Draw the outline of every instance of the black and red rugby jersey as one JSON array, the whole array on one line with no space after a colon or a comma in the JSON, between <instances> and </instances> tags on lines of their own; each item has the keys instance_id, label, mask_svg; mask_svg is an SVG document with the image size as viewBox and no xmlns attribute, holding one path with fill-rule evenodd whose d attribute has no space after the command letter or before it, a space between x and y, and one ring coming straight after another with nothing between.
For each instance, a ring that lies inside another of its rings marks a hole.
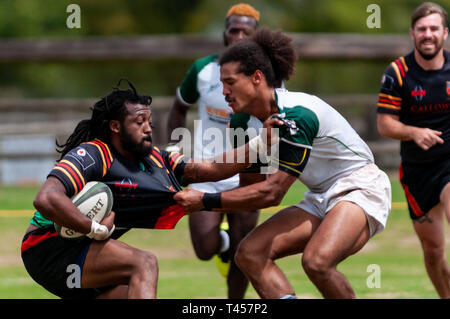
<instances>
[{"instance_id":1,"label":"black and red rugby jersey","mask_svg":"<svg viewBox=\"0 0 450 319\"><path fill-rule=\"evenodd\" d=\"M450 53L444 50L445 62L441 69L428 71L421 68L415 60L413 52L392 62L386 70L382 78L382 82L378 100L378 113L384 113L398 115L401 122L408 125L441 131L444 144L437 144L427 151L422 150L414 141L401 141L401 150L402 163L424 163L442 160L448 160L450 155Z\"/></svg>"},{"instance_id":2,"label":"black and red rugby jersey","mask_svg":"<svg viewBox=\"0 0 450 319\"><path fill-rule=\"evenodd\" d=\"M178 153L170 153L154 147L149 156L141 159L139 164L130 161L122 156L110 145L98 139L81 144L66 154L58 163L48 175L59 179L66 188L67 196L71 197L79 192L88 181L100 181L108 185L114 195L113 210L115 214L115 227L132 228L146 228L169 229L174 228L179 219L184 216L185 212L173 199L173 195L181 189L181 182L184 170L185 162L184 156Z\"/></svg>"}]
</instances>

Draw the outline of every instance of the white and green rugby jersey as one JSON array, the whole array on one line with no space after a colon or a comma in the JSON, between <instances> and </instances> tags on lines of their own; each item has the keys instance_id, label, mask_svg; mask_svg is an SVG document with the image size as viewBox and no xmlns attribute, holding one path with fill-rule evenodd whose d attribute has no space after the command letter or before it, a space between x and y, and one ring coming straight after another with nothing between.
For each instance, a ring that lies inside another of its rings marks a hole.
<instances>
[{"instance_id":1,"label":"white and green rugby jersey","mask_svg":"<svg viewBox=\"0 0 450 319\"><path fill-rule=\"evenodd\" d=\"M295 176L313 192L324 192L340 178L348 175L359 168L375 161L370 149L346 120L333 108L318 97L304 93L292 92L282 89L275 89L275 97L281 118L288 124L279 128L280 140L278 158L272 158L279 170L283 170ZM231 128L241 127L245 130L250 127L254 127L257 121L261 122L254 117L246 114L234 114L231 123Z\"/></svg>"},{"instance_id":2,"label":"white and green rugby jersey","mask_svg":"<svg viewBox=\"0 0 450 319\"><path fill-rule=\"evenodd\" d=\"M177 90L177 98L189 107L198 102L198 110L201 128L196 129L194 143L194 158L208 158L225 152L230 144L226 142L227 136L226 131L232 112L233 112L226 102L223 93L223 86L220 80L220 66L218 63L218 55L213 55L197 59L189 70L181 85ZM220 141L215 139L220 138ZM208 129L210 130L205 134Z\"/></svg>"}]
</instances>

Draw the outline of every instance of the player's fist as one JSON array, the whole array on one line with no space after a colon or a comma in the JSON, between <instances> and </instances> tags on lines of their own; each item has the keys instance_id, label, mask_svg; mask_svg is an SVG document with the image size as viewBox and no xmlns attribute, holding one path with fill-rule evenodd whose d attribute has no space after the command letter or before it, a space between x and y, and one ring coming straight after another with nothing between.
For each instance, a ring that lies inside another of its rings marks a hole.
<instances>
[{"instance_id":1,"label":"player's fist","mask_svg":"<svg viewBox=\"0 0 450 319\"><path fill-rule=\"evenodd\" d=\"M174 198L178 203L179 205L183 207L186 213L190 213L198 211L200 211L204 209L203 200L203 194L205 193L190 188L186 188L185 190L177 192L174 196Z\"/></svg>"},{"instance_id":2,"label":"player's fist","mask_svg":"<svg viewBox=\"0 0 450 319\"><path fill-rule=\"evenodd\" d=\"M442 132L434 130L427 128L418 128L414 131L413 138L413 139L417 145L425 151L429 149L433 146L439 143L439 144L443 144L444 140L440 137L442 134Z\"/></svg>"},{"instance_id":3,"label":"player's fist","mask_svg":"<svg viewBox=\"0 0 450 319\"><path fill-rule=\"evenodd\" d=\"M97 240L102 241L100 240L105 240L111 236L115 229L114 220L115 214L112 210L109 215L100 222L102 223L97 223L96 221L92 220L91 225L91 230L89 234L87 234L88 237Z\"/></svg>"}]
</instances>

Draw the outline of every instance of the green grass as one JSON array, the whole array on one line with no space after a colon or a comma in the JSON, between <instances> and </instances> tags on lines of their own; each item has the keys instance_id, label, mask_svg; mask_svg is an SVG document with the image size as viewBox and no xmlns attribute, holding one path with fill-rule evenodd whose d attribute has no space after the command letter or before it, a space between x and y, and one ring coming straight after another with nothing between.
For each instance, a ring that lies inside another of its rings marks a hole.
<instances>
[{"instance_id":1,"label":"green grass","mask_svg":"<svg viewBox=\"0 0 450 319\"><path fill-rule=\"evenodd\" d=\"M32 186L0 186L0 210L19 210L32 209L33 207L32 202L37 192L38 187Z\"/></svg>"},{"instance_id":2,"label":"green grass","mask_svg":"<svg viewBox=\"0 0 450 319\"><path fill-rule=\"evenodd\" d=\"M396 208L391 212L386 230L372 238L362 250L339 265L339 269L350 280L358 298L438 298L425 271L421 250L405 208ZM225 280L218 272L213 261L199 261L194 255L188 230L187 218L183 218L174 230L133 230L123 236L122 240L133 246L151 251L159 258L159 273L158 298L190 299L205 298L226 298L226 289ZM0 216L0 231L2 238L0 245L0 299L17 298L21 299L36 298L56 298L34 282L28 275L21 261L19 248L22 237L31 217L22 214L12 217ZM320 294L301 269L301 256L297 255L276 261L285 273L298 295L305 298L321 298ZM0 187L0 210L23 210L32 209L32 201L37 191L37 187ZM381 288L368 288L366 282L369 275L366 268L373 263L379 265L381 270ZM282 205L291 205L300 201L306 189L299 183L295 183L284 199ZM393 194L393 202L404 202L404 197L396 176L392 178ZM250 286L245 298L258 298L254 289ZM271 216L271 213L263 213L260 218L260 222Z\"/></svg>"}]
</instances>

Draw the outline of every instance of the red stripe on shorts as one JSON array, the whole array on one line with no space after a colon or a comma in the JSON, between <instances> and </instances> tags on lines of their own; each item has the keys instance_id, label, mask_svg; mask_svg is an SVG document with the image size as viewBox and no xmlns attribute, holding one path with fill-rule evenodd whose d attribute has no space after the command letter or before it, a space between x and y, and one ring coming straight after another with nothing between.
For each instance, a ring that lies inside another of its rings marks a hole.
<instances>
[{"instance_id":1,"label":"red stripe on shorts","mask_svg":"<svg viewBox=\"0 0 450 319\"><path fill-rule=\"evenodd\" d=\"M408 186L402 182L401 183L407 200L409 204L412 209L414 214L418 217L422 216L425 214L424 213L419 206L414 197L410 192ZM399 171L400 177L400 181L401 181L404 175L402 166L400 165Z\"/></svg>"},{"instance_id":2,"label":"red stripe on shorts","mask_svg":"<svg viewBox=\"0 0 450 319\"><path fill-rule=\"evenodd\" d=\"M21 247L21 251L22 253L28 249L36 245L41 242L46 240L52 237L58 236L58 233L56 232L47 232L47 233L40 235L36 235L32 234L22 243Z\"/></svg>"}]
</instances>

